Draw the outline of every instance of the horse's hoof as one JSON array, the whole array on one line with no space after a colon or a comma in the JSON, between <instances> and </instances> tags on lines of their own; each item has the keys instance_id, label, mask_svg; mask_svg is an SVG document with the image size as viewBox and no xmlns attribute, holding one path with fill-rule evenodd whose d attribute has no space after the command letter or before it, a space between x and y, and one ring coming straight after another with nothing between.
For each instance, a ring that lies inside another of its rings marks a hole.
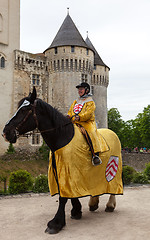
<instances>
[{"instance_id":1,"label":"horse's hoof","mask_svg":"<svg viewBox=\"0 0 150 240\"><path fill-rule=\"evenodd\" d=\"M60 231L57 229L57 230L52 228L51 230L48 226L45 231L45 233L50 234L56 234Z\"/></svg>"},{"instance_id":2,"label":"horse's hoof","mask_svg":"<svg viewBox=\"0 0 150 240\"><path fill-rule=\"evenodd\" d=\"M82 217L82 212L79 212L79 213L75 215L71 215L71 218L77 220L81 219Z\"/></svg>"},{"instance_id":3,"label":"horse's hoof","mask_svg":"<svg viewBox=\"0 0 150 240\"><path fill-rule=\"evenodd\" d=\"M89 210L91 211L94 211L98 209L98 204L97 204L93 206L89 206Z\"/></svg>"},{"instance_id":4,"label":"horse's hoof","mask_svg":"<svg viewBox=\"0 0 150 240\"><path fill-rule=\"evenodd\" d=\"M114 211L114 207L110 207L106 206L105 212L113 212Z\"/></svg>"}]
</instances>

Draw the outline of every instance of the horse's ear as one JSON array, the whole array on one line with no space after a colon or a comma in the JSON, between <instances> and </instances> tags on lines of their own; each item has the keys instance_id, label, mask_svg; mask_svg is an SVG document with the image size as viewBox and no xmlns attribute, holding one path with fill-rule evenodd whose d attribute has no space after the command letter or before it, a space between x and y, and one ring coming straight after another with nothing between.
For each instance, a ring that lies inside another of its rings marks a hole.
<instances>
[{"instance_id":1,"label":"horse's ear","mask_svg":"<svg viewBox=\"0 0 150 240\"><path fill-rule=\"evenodd\" d=\"M31 92L29 92L28 98L30 99L31 96Z\"/></svg>"},{"instance_id":2,"label":"horse's ear","mask_svg":"<svg viewBox=\"0 0 150 240\"><path fill-rule=\"evenodd\" d=\"M29 94L30 102L32 104L33 104L37 96L36 89L34 86L33 89L32 93Z\"/></svg>"}]
</instances>

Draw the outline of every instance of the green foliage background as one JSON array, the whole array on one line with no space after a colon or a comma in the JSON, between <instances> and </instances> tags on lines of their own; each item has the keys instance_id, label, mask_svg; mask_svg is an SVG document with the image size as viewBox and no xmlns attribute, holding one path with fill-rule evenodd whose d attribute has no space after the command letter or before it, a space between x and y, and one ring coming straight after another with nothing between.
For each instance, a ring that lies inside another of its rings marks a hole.
<instances>
[{"instance_id":1,"label":"green foliage background","mask_svg":"<svg viewBox=\"0 0 150 240\"><path fill-rule=\"evenodd\" d=\"M111 108L108 112L108 128L114 131L118 136L121 142L123 148L128 147L132 149L136 147L140 148L143 147L150 149L150 105L148 105L148 106L144 108L143 112L138 114L136 118L133 120L126 121L122 120L120 113L117 108Z\"/></svg>"}]
</instances>

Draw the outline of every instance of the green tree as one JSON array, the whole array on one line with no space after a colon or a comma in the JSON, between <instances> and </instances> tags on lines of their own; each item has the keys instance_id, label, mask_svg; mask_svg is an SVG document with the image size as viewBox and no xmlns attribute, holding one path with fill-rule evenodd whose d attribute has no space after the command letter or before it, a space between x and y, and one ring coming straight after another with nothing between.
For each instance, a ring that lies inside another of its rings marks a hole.
<instances>
[{"instance_id":1,"label":"green tree","mask_svg":"<svg viewBox=\"0 0 150 240\"><path fill-rule=\"evenodd\" d=\"M117 108L112 108L109 110L108 111L108 128L112 130L117 134L120 139L123 148L124 147L128 147L133 148L138 147L138 148L142 147L146 146L144 147L150 148L150 105L149 105L145 108L144 108L143 112L138 114L136 118L133 120L126 121L126 122L121 119L121 116Z\"/></svg>"},{"instance_id":2,"label":"green tree","mask_svg":"<svg viewBox=\"0 0 150 240\"><path fill-rule=\"evenodd\" d=\"M138 114L134 121L133 122L133 137L135 146L142 147L150 147L150 105L147 106L149 107L144 108L143 112Z\"/></svg>"},{"instance_id":3,"label":"green tree","mask_svg":"<svg viewBox=\"0 0 150 240\"><path fill-rule=\"evenodd\" d=\"M134 144L133 133L133 122L134 121L130 120L125 122L124 121L123 126L121 130L121 140L120 138L122 146L122 147L126 147L133 148Z\"/></svg>"},{"instance_id":4,"label":"green tree","mask_svg":"<svg viewBox=\"0 0 150 240\"><path fill-rule=\"evenodd\" d=\"M132 140L133 138L132 142L133 148L136 147L140 148L142 146L141 131L141 121L142 115L141 113L139 114L138 115L135 120L132 120Z\"/></svg>"},{"instance_id":5,"label":"green tree","mask_svg":"<svg viewBox=\"0 0 150 240\"><path fill-rule=\"evenodd\" d=\"M122 131L124 126L124 122L121 118L121 116L117 108L110 108L112 109L108 110L108 128L115 132L118 136L120 138L120 142L122 138Z\"/></svg>"},{"instance_id":6,"label":"green tree","mask_svg":"<svg viewBox=\"0 0 150 240\"><path fill-rule=\"evenodd\" d=\"M142 115L141 121L140 124L140 134L142 142L143 147L146 146L144 147L149 147L150 145L150 105L147 106L149 107L144 108Z\"/></svg>"}]
</instances>

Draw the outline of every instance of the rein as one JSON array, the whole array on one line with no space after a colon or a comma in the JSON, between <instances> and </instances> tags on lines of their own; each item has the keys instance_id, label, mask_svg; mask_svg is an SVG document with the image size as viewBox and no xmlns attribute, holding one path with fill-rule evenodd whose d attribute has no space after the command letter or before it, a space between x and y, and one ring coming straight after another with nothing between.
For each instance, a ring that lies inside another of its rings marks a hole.
<instances>
[{"instance_id":1,"label":"rein","mask_svg":"<svg viewBox=\"0 0 150 240\"><path fill-rule=\"evenodd\" d=\"M29 116L33 113L33 117L36 124L36 128L40 131L40 133L48 132L56 130L62 127L64 127L70 124L72 124L72 123L71 121L65 124L64 125L49 129L41 130L39 130L38 125L39 127L38 120L36 112L37 98L34 102L34 104L32 104L31 103L32 109L29 110L29 111L24 118L18 125L15 129L16 129L16 134L18 138L19 136L19 129L27 120ZM70 121L72 119L71 117Z\"/></svg>"}]
</instances>

